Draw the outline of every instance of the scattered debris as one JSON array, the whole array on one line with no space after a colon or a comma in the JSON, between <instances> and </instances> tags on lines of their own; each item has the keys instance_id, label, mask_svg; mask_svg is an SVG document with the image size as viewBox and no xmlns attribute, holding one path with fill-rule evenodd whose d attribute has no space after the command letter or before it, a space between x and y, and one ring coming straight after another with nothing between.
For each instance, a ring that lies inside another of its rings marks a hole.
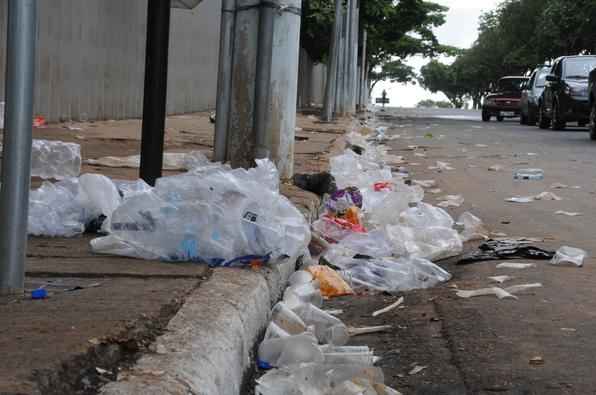
<instances>
[{"instance_id":1,"label":"scattered debris","mask_svg":"<svg viewBox=\"0 0 596 395\"><path fill-rule=\"evenodd\" d=\"M418 185L424 188L431 188L437 185L435 180L413 180L412 183L416 185Z\"/></svg>"},{"instance_id":2,"label":"scattered debris","mask_svg":"<svg viewBox=\"0 0 596 395\"><path fill-rule=\"evenodd\" d=\"M165 152L163 155L163 170L191 170L201 166L206 166L211 163L202 151L192 151L191 152L183 153ZM132 156L123 157L109 156L96 159L90 159L84 160L86 164L97 166L120 168L139 168L140 164L140 155L130 155Z\"/></svg>"},{"instance_id":3,"label":"scattered debris","mask_svg":"<svg viewBox=\"0 0 596 395\"><path fill-rule=\"evenodd\" d=\"M293 179L294 185L304 190L314 193L319 196L323 196L326 194L332 194L337 191L337 188L334 177L328 172L320 172L322 173L308 174L294 174Z\"/></svg>"},{"instance_id":4,"label":"scattered debris","mask_svg":"<svg viewBox=\"0 0 596 395\"><path fill-rule=\"evenodd\" d=\"M555 215L561 215L573 217L580 216L584 215L583 214L578 212L571 212L560 210L556 212L555 211Z\"/></svg>"},{"instance_id":5,"label":"scattered debris","mask_svg":"<svg viewBox=\"0 0 596 395\"><path fill-rule=\"evenodd\" d=\"M535 268L536 266L535 264L531 263L522 263L507 262L499 264L496 267L499 269L522 269Z\"/></svg>"},{"instance_id":6,"label":"scattered debris","mask_svg":"<svg viewBox=\"0 0 596 395\"><path fill-rule=\"evenodd\" d=\"M110 374L112 373L110 371L99 367L95 367L96 372L101 375L105 375Z\"/></svg>"},{"instance_id":7,"label":"scattered debris","mask_svg":"<svg viewBox=\"0 0 596 395\"><path fill-rule=\"evenodd\" d=\"M587 255L587 252L581 249L567 246L562 246L556 253L552 259L550 263L554 265L569 264L573 264L579 267L583 267L584 260Z\"/></svg>"},{"instance_id":8,"label":"scattered debris","mask_svg":"<svg viewBox=\"0 0 596 395\"><path fill-rule=\"evenodd\" d=\"M520 196L517 196L513 197L505 199L506 202L517 203L529 203L535 200L536 199L532 196L526 196L524 197Z\"/></svg>"},{"instance_id":9,"label":"scattered debris","mask_svg":"<svg viewBox=\"0 0 596 395\"><path fill-rule=\"evenodd\" d=\"M462 298L467 298L465 299L481 296L486 296L493 295L500 299L518 299L518 298L505 290L498 287L493 287L489 288L485 288L476 290L457 290L456 295Z\"/></svg>"},{"instance_id":10,"label":"scattered debris","mask_svg":"<svg viewBox=\"0 0 596 395\"><path fill-rule=\"evenodd\" d=\"M488 148L489 146L485 144L475 144L475 147L480 148Z\"/></svg>"},{"instance_id":11,"label":"scattered debris","mask_svg":"<svg viewBox=\"0 0 596 395\"><path fill-rule=\"evenodd\" d=\"M544 179L544 171L541 169L534 168L531 168L527 169L521 169L514 172L514 179L517 180L540 180Z\"/></svg>"},{"instance_id":12,"label":"scattered debris","mask_svg":"<svg viewBox=\"0 0 596 395\"><path fill-rule=\"evenodd\" d=\"M331 309L327 310L324 310L326 313L335 316L340 315L344 313L344 310L342 309Z\"/></svg>"},{"instance_id":13,"label":"scattered debris","mask_svg":"<svg viewBox=\"0 0 596 395\"><path fill-rule=\"evenodd\" d=\"M413 369L410 370L408 374L411 375L415 375L419 373L428 368L427 366L416 365Z\"/></svg>"},{"instance_id":14,"label":"scattered debris","mask_svg":"<svg viewBox=\"0 0 596 395\"><path fill-rule=\"evenodd\" d=\"M393 326L391 325L380 325L380 326L358 327L348 327L348 332L350 336L355 336L374 333L383 332L387 331L393 328Z\"/></svg>"},{"instance_id":15,"label":"scattered debris","mask_svg":"<svg viewBox=\"0 0 596 395\"><path fill-rule=\"evenodd\" d=\"M489 167L488 170L489 171L499 172L504 170L504 166L496 164Z\"/></svg>"},{"instance_id":16,"label":"scattered debris","mask_svg":"<svg viewBox=\"0 0 596 395\"><path fill-rule=\"evenodd\" d=\"M535 200L543 200L560 201L563 199L562 198L555 194L551 192L542 192L534 197Z\"/></svg>"},{"instance_id":17,"label":"scattered debris","mask_svg":"<svg viewBox=\"0 0 596 395\"><path fill-rule=\"evenodd\" d=\"M532 365L539 366L544 365L545 361L544 361L543 357L537 356L530 359L529 362Z\"/></svg>"},{"instance_id":18,"label":"scattered debris","mask_svg":"<svg viewBox=\"0 0 596 395\"><path fill-rule=\"evenodd\" d=\"M311 273L315 280L319 282L320 290L322 296L328 298L348 295L352 295L354 292L350 286L345 281L337 272L328 266L313 265L315 266L310 266L305 269L307 272Z\"/></svg>"},{"instance_id":19,"label":"scattered debris","mask_svg":"<svg viewBox=\"0 0 596 395\"><path fill-rule=\"evenodd\" d=\"M459 195L447 195L439 198L437 199L441 201L438 204L438 206L444 208L457 207L461 206L464 202L464 200L463 196Z\"/></svg>"},{"instance_id":20,"label":"scattered debris","mask_svg":"<svg viewBox=\"0 0 596 395\"><path fill-rule=\"evenodd\" d=\"M44 288L39 288L32 291L31 292L31 299L36 300L46 299L48 296L47 290Z\"/></svg>"},{"instance_id":21,"label":"scattered debris","mask_svg":"<svg viewBox=\"0 0 596 395\"><path fill-rule=\"evenodd\" d=\"M561 331L568 332L577 332L577 329L573 328L568 328L564 327L559 329L561 329Z\"/></svg>"},{"instance_id":22,"label":"scattered debris","mask_svg":"<svg viewBox=\"0 0 596 395\"><path fill-rule=\"evenodd\" d=\"M427 168L430 170L437 170L438 172L455 170L451 165L451 164L447 162L437 161L435 166L431 166Z\"/></svg>"},{"instance_id":23,"label":"scattered debris","mask_svg":"<svg viewBox=\"0 0 596 395\"><path fill-rule=\"evenodd\" d=\"M475 240L484 240L488 239L488 233L482 220L469 212L463 212L459 217L455 225L463 228L460 234L463 243Z\"/></svg>"},{"instance_id":24,"label":"scattered debris","mask_svg":"<svg viewBox=\"0 0 596 395\"><path fill-rule=\"evenodd\" d=\"M541 249L530 245L525 241L511 239L499 240L495 240L491 239L480 245L478 250L472 252L461 257L457 264L468 264L478 262L494 260L515 259L526 259L549 260L553 258L555 253L551 251Z\"/></svg>"},{"instance_id":25,"label":"scattered debris","mask_svg":"<svg viewBox=\"0 0 596 395\"><path fill-rule=\"evenodd\" d=\"M497 283L501 284L511 280L513 279L513 277L505 275L501 275L503 276L496 276L488 277L491 281Z\"/></svg>"},{"instance_id":26,"label":"scattered debris","mask_svg":"<svg viewBox=\"0 0 596 395\"><path fill-rule=\"evenodd\" d=\"M404 298L400 297L396 302L386 307L376 311L372 313L372 317L376 317L380 315L388 312L398 307L404 302Z\"/></svg>"},{"instance_id":27,"label":"scattered debris","mask_svg":"<svg viewBox=\"0 0 596 395\"><path fill-rule=\"evenodd\" d=\"M436 189L430 189L426 192L433 194L438 194L442 193L442 190L438 188L434 188Z\"/></svg>"}]
</instances>

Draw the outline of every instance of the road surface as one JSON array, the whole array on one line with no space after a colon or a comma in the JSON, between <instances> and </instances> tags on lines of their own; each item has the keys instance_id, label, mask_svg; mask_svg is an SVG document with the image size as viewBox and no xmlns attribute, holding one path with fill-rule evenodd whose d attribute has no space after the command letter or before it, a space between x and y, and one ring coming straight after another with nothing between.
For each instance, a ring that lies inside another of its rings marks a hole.
<instances>
[{"instance_id":1,"label":"road surface","mask_svg":"<svg viewBox=\"0 0 596 395\"><path fill-rule=\"evenodd\" d=\"M379 365L385 370L386 382L406 394L596 394L596 266L596 260L588 258L583 268L553 266L544 261L536 261L536 267L524 270L496 269L496 261L457 267L453 262L440 263L453 274L453 281L435 289L405 294L405 307L372 319L372 312L395 301L397 296L360 296L343 298L329 303L325 307L346 309L341 318L351 325L369 325L392 324L394 329L386 333L357 337L354 342L373 346L383 358ZM545 242L536 245L554 250L563 245L576 246L596 255L596 143L589 140L587 129L573 128L559 132L518 125L518 121L482 123L478 112L434 110L388 110L378 114L378 124L390 126L389 133L401 137L390 142L394 154L403 155L410 163L406 165L413 179L435 179L444 193L426 196L425 200L435 204L437 195L462 194L466 202L459 208L449 210L454 217L465 211L470 211L484 220L491 231L509 235L543 238ZM545 286L519 295L519 300L500 300L490 296L471 299L457 298L454 288L474 289L492 286L487 277L497 275L515 276L510 285L539 282ZM536 201L524 204L505 202L508 197L535 195L550 190L564 199L560 201ZM542 168L546 176L543 181L513 181L513 171L521 168ZM438 161L449 162L454 170L440 173L427 169ZM575 218L554 214L559 210L583 213ZM551 190L553 183L567 184L571 188ZM503 171L487 171L493 165L503 165ZM415 366L425 367L420 373L409 374ZM416 152L407 147L417 145Z\"/></svg>"}]
</instances>

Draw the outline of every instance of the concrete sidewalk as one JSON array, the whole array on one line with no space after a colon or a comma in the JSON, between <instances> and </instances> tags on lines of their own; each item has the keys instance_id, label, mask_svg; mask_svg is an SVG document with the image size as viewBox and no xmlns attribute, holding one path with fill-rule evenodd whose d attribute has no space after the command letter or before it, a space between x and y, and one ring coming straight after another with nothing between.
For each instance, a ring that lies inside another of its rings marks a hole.
<instances>
[{"instance_id":1,"label":"concrete sidewalk","mask_svg":"<svg viewBox=\"0 0 596 395\"><path fill-rule=\"evenodd\" d=\"M96 393L100 390L107 394L157 393L240 394L245 374L253 362L253 348L267 321L271 304L279 297L288 276L294 270L295 262L288 261L260 270L210 269L203 265L165 263L92 255L89 250L90 235L71 239L29 238L26 285L29 290L44 286L51 297L40 301L11 297L0 298L0 320L4 323L0 329L0 394L37 394ZM137 154L140 146L140 120L54 125L34 131L35 137L81 143L83 159ZM342 135L353 125L348 119L334 124L319 124L313 117L299 116L296 143L296 172L317 172L327 169L329 152L343 145ZM210 156L213 126L208 122L208 113L170 117L167 122L166 151L177 152L200 150ZM290 185L282 185L282 192L292 200L310 220L314 217L320 203L317 196ZM118 179L137 179L138 170L83 165L83 173L101 173ZM33 180L34 187L41 181Z\"/></svg>"}]
</instances>

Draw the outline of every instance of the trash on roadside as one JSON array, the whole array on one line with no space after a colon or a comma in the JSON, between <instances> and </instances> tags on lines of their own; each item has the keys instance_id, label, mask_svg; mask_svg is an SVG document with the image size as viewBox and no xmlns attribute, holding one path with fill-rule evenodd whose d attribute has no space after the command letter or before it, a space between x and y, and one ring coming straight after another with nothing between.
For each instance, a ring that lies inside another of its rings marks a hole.
<instances>
[{"instance_id":1,"label":"trash on roadside","mask_svg":"<svg viewBox=\"0 0 596 395\"><path fill-rule=\"evenodd\" d=\"M484 224L481 219L469 212L463 212L459 217L456 223L456 225L463 228L460 234L463 243L476 240L484 240L488 239L488 232Z\"/></svg>"},{"instance_id":2,"label":"trash on roadside","mask_svg":"<svg viewBox=\"0 0 596 395\"><path fill-rule=\"evenodd\" d=\"M492 287L490 288L486 288L474 290L458 290L455 294L461 298L467 298L465 299L481 296L488 296L493 295L500 299L518 299L518 298L505 290L501 288L497 287Z\"/></svg>"},{"instance_id":3,"label":"trash on roadside","mask_svg":"<svg viewBox=\"0 0 596 395\"><path fill-rule=\"evenodd\" d=\"M480 148L488 148L489 146L485 144L475 144L475 147Z\"/></svg>"},{"instance_id":4,"label":"trash on roadside","mask_svg":"<svg viewBox=\"0 0 596 395\"><path fill-rule=\"evenodd\" d=\"M36 300L46 299L48 296L47 290L43 288L39 288L32 291L31 292L31 299Z\"/></svg>"},{"instance_id":5,"label":"trash on roadside","mask_svg":"<svg viewBox=\"0 0 596 395\"><path fill-rule=\"evenodd\" d=\"M515 196L513 197L512 197L505 199L506 202L517 203L529 203L534 201L536 197L532 196Z\"/></svg>"},{"instance_id":6,"label":"trash on roadside","mask_svg":"<svg viewBox=\"0 0 596 395\"><path fill-rule=\"evenodd\" d=\"M338 190L333 177L329 172L320 172L322 173L308 174L294 174L293 179L294 185L304 190L314 193L319 196L323 196L326 194L332 194Z\"/></svg>"},{"instance_id":7,"label":"trash on roadside","mask_svg":"<svg viewBox=\"0 0 596 395\"><path fill-rule=\"evenodd\" d=\"M435 165L436 166L431 166L427 168L430 170L437 170L438 172L455 170L451 165L451 164L447 162L437 161Z\"/></svg>"},{"instance_id":8,"label":"trash on roadside","mask_svg":"<svg viewBox=\"0 0 596 395\"><path fill-rule=\"evenodd\" d=\"M544 171L541 169L534 168L530 168L528 169L521 169L514 172L514 177L513 175L514 180L543 180L544 178Z\"/></svg>"},{"instance_id":9,"label":"trash on roadside","mask_svg":"<svg viewBox=\"0 0 596 395\"><path fill-rule=\"evenodd\" d=\"M311 266L306 269L306 271L312 274L315 280L319 281L320 287L320 291L323 297L329 298L333 297L349 295L353 294L354 292L341 276L333 269L327 266L319 266Z\"/></svg>"},{"instance_id":10,"label":"trash on roadside","mask_svg":"<svg viewBox=\"0 0 596 395\"><path fill-rule=\"evenodd\" d=\"M542 192L534 197L535 200L543 200L560 201L563 199L562 198L555 194L551 192Z\"/></svg>"},{"instance_id":11,"label":"trash on roadside","mask_svg":"<svg viewBox=\"0 0 596 395\"><path fill-rule=\"evenodd\" d=\"M461 206L464 202L464 200L463 196L459 195L447 195L439 198L437 199L441 201L438 204L438 206L444 208L457 207Z\"/></svg>"},{"instance_id":12,"label":"trash on roadside","mask_svg":"<svg viewBox=\"0 0 596 395\"><path fill-rule=\"evenodd\" d=\"M427 366L424 366L416 365L407 373L410 375L415 375L423 371L423 370L427 369Z\"/></svg>"},{"instance_id":13,"label":"trash on roadside","mask_svg":"<svg viewBox=\"0 0 596 395\"><path fill-rule=\"evenodd\" d=\"M202 151L192 151L187 153L183 153L165 152L163 155L163 170L191 170L201 166L205 166L211 163ZM109 156L96 159L90 159L84 160L86 164L97 166L121 168L139 168L140 164L140 155L130 155L132 156L123 157Z\"/></svg>"},{"instance_id":14,"label":"trash on roadside","mask_svg":"<svg viewBox=\"0 0 596 395\"><path fill-rule=\"evenodd\" d=\"M567 246L562 246L556 253L550 262L552 265L573 264L579 267L583 267L584 260L587 255L587 252L581 249Z\"/></svg>"},{"instance_id":15,"label":"trash on roadside","mask_svg":"<svg viewBox=\"0 0 596 395\"><path fill-rule=\"evenodd\" d=\"M569 187L567 184L559 183L554 183L549 187L552 189L565 189Z\"/></svg>"},{"instance_id":16,"label":"trash on roadside","mask_svg":"<svg viewBox=\"0 0 596 395\"><path fill-rule=\"evenodd\" d=\"M73 177L78 177L81 170L81 149L79 144L66 142L55 140L44 140L34 139L32 143L31 160L31 176L46 179L62 180Z\"/></svg>"},{"instance_id":17,"label":"trash on roadside","mask_svg":"<svg viewBox=\"0 0 596 395\"><path fill-rule=\"evenodd\" d=\"M396 302L389 305L372 313L372 317L376 317L380 315L391 311L400 306L404 301L404 297L400 297Z\"/></svg>"},{"instance_id":18,"label":"trash on roadside","mask_svg":"<svg viewBox=\"0 0 596 395\"><path fill-rule=\"evenodd\" d=\"M544 365L545 362L542 356L537 356L530 359L529 362L532 365L539 366Z\"/></svg>"},{"instance_id":19,"label":"trash on roadside","mask_svg":"<svg viewBox=\"0 0 596 395\"><path fill-rule=\"evenodd\" d=\"M45 117L38 115L33 118L33 127L40 128L44 127L47 125Z\"/></svg>"},{"instance_id":20,"label":"trash on roadside","mask_svg":"<svg viewBox=\"0 0 596 395\"><path fill-rule=\"evenodd\" d=\"M435 180L413 180L412 183L416 185L418 185L423 188L431 188L437 185Z\"/></svg>"},{"instance_id":21,"label":"trash on roadside","mask_svg":"<svg viewBox=\"0 0 596 395\"><path fill-rule=\"evenodd\" d=\"M488 171L499 172L504 170L504 166L503 165L495 164L497 165L493 165L488 168Z\"/></svg>"},{"instance_id":22,"label":"trash on roadside","mask_svg":"<svg viewBox=\"0 0 596 395\"><path fill-rule=\"evenodd\" d=\"M356 336L375 333L384 332L385 332L393 328L393 326L391 325L381 325L377 326L357 327L348 327L348 332L350 336Z\"/></svg>"},{"instance_id":23,"label":"trash on roadside","mask_svg":"<svg viewBox=\"0 0 596 395\"><path fill-rule=\"evenodd\" d=\"M286 198L279 194L277 170L270 160L257 160L257 168L233 170L226 166L214 164L196 168L187 173L158 179L155 188L124 200L113 213L107 237L92 240L91 246L94 253L113 254L153 260L205 262L213 266L244 266L257 260L264 262L274 261L283 256L296 257L304 251L310 240L310 228L301 212Z\"/></svg>"},{"instance_id":24,"label":"trash on roadside","mask_svg":"<svg viewBox=\"0 0 596 395\"><path fill-rule=\"evenodd\" d=\"M555 254L554 252L542 249L531 245L527 242L523 241L506 239L504 240L493 240L491 239L480 245L477 250L462 256L458 262L459 265L492 260L519 259L551 260Z\"/></svg>"},{"instance_id":25,"label":"trash on roadside","mask_svg":"<svg viewBox=\"0 0 596 395\"><path fill-rule=\"evenodd\" d=\"M572 212L561 210L555 212L555 215L560 215L573 217L577 216L581 216L584 214L577 212Z\"/></svg>"},{"instance_id":26,"label":"trash on roadside","mask_svg":"<svg viewBox=\"0 0 596 395\"><path fill-rule=\"evenodd\" d=\"M524 284L516 285L505 288L505 292L506 291L512 294L516 294L521 293L527 291L531 289L541 288L544 286L540 283L533 283L529 284Z\"/></svg>"},{"instance_id":27,"label":"trash on roadside","mask_svg":"<svg viewBox=\"0 0 596 395\"><path fill-rule=\"evenodd\" d=\"M496 268L501 269L517 269L521 270L531 268L535 268L536 266L535 264L529 263L520 263L510 262L506 262L497 265Z\"/></svg>"},{"instance_id":28,"label":"trash on roadside","mask_svg":"<svg viewBox=\"0 0 596 395\"><path fill-rule=\"evenodd\" d=\"M511 280L513 279L513 277L505 275L501 276L494 276L488 277L491 281L497 283L501 284Z\"/></svg>"},{"instance_id":29,"label":"trash on roadside","mask_svg":"<svg viewBox=\"0 0 596 395\"><path fill-rule=\"evenodd\" d=\"M433 194L438 194L442 192L442 190L437 188L433 189L430 189L426 192Z\"/></svg>"},{"instance_id":30,"label":"trash on roadside","mask_svg":"<svg viewBox=\"0 0 596 395\"><path fill-rule=\"evenodd\" d=\"M348 188L340 189L333 193L325 203L326 209L335 216L345 216L347 211L351 208L354 207L361 209L363 205L363 198L361 193L357 187L349 187Z\"/></svg>"}]
</instances>

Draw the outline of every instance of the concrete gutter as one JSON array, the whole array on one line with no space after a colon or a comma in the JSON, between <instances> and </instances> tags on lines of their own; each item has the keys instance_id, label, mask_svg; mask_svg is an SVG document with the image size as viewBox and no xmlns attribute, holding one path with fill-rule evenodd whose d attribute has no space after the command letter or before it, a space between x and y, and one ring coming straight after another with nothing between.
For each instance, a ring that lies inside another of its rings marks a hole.
<instances>
[{"instance_id":1,"label":"concrete gutter","mask_svg":"<svg viewBox=\"0 0 596 395\"><path fill-rule=\"evenodd\" d=\"M240 393L245 375L254 363L254 347L269 321L271 307L280 297L291 273L295 270L296 262L288 260L273 267L259 272L243 269L216 269L210 279L188 297L183 306L169 324L165 333L156 340L154 353L144 355L129 372L122 372L120 381L110 383L102 389L101 394L110 395L137 394L165 394L236 395Z\"/></svg>"}]
</instances>

